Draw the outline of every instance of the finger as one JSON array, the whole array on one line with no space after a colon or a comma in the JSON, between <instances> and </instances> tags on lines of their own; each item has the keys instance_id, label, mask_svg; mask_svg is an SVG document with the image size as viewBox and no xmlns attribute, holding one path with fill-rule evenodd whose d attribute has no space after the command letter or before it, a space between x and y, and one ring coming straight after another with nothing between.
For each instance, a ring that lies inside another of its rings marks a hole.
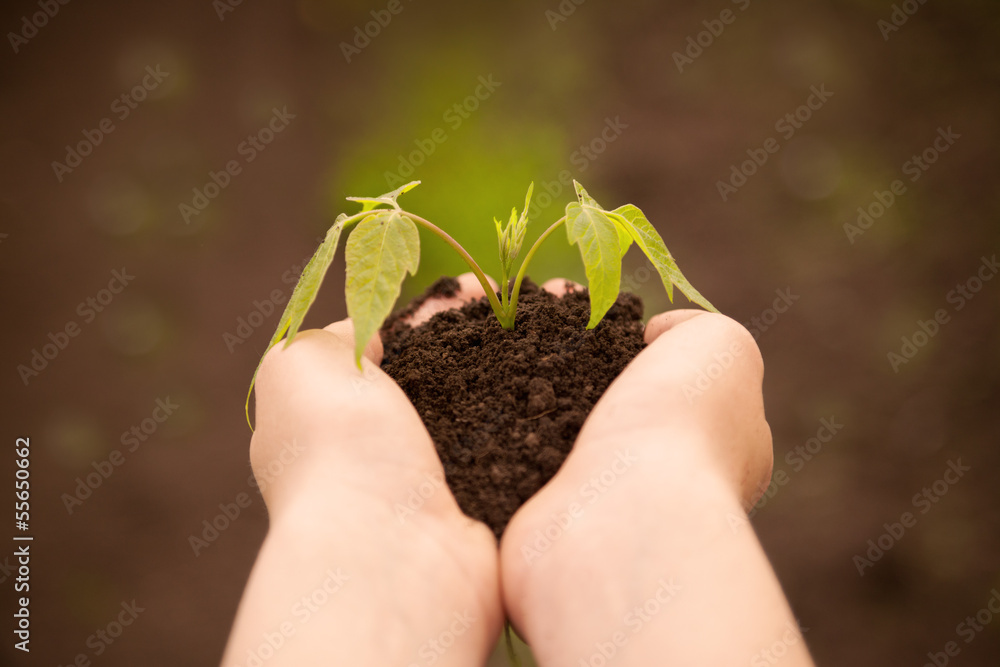
<instances>
[{"instance_id":1,"label":"finger","mask_svg":"<svg viewBox=\"0 0 1000 667\"><path fill-rule=\"evenodd\" d=\"M574 452L620 440L621 423L642 424L650 430L665 433L690 427L723 441L730 441L734 450L760 452L751 459L762 468L749 471L731 470L731 475L741 486L766 476L764 468L770 469L771 435L764 416L762 385L764 369L761 354L750 332L737 322L723 315L698 311L680 312L676 321L666 317L661 335L650 343L611 385L593 409L574 446ZM741 434L739 441L734 440L734 433ZM744 425L735 431L735 425Z\"/></svg>"},{"instance_id":2,"label":"finger","mask_svg":"<svg viewBox=\"0 0 1000 667\"><path fill-rule=\"evenodd\" d=\"M291 344L280 343L269 350L262 361L255 388L258 430L264 425L267 410L264 406L283 406L272 414L279 422L289 403L313 407L329 400L345 400L358 392L354 391L358 380L371 383L379 381L382 375L378 367L381 355L381 342L374 335L362 358L362 370L359 370L354 358L354 337L350 319L332 324L321 330L308 330L299 332Z\"/></svg>"},{"instance_id":3,"label":"finger","mask_svg":"<svg viewBox=\"0 0 1000 667\"><path fill-rule=\"evenodd\" d=\"M749 331L736 321L724 315L697 310L677 310L661 314L649 322L646 335L649 345L640 355L641 362L629 365L622 375L652 378L658 377L670 383L675 389L703 374L708 366L713 366L713 383L739 377L753 382L758 388L763 376L763 360L755 341ZM727 372L720 378L714 378L715 365L724 366ZM640 391L639 382L630 385L635 391ZM742 371L745 375L729 373L729 369Z\"/></svg>"},{"instance_id":4,"label":"finger","mask_svg":"<svg viewBox=\"0 0 1000 667\"><path fill-rule=\"evenodd\" d=\"M644 339L647 344L650 344L665 332L680 324L698 316L706 314L706 311L695 309L677 309L658 314L650 319L645 328Z\"/></svg>"},{"instance_id":5,"label":"finger","mask_svg":"<svg viewBox=\"0 0 1000 667\"><path fill-rule=\"evenodd\" d=\"M479 279L472 272L467 272L455 277L460 286L456 296L463 299L464 301L468 301L486 296L486 293ZM498 290L498 284L490 275L485 275L486 279L494 293Z\"/></svg>"},{"instance_id":6,"label":"finger","mask_svg":"<svg viewBox=\"0 0 1000 667\"><path fill-rule=\"evenodd\" d=\"M554 278L545 282L540 288L545 291L559 297L563 296L569 291L574 291L582 289L581 285L573 281L562 278Z\"/></svg>"},{"instance_id":7,"label":"finger","mask_svg":"<svg viewBox=\"0 0 1000 667\"><path fill-rule=\"evenodd\" d=\"M351 318L345 319L328 325L323 329L333 334L345 345L353 350L355 343L353 322ZM375 365L381 365L383 354L383 348L380 336L376 332L368 342L363 352L363 356L369 358Z\"/></svg>"},{"instance_id":8,"label":"finger","mask_svg":"<svg viewBox=\"0 0 1000 667\"><path fill-rule=\"evenodd\" d=\"M677 320L667 317L658 326L663 332L643 350L612 384L601 398L582 429L577 447L588 435L597 439L613 435L619 423L640 423L666 427L684 420L710 418L718 409L716 398L721 397L755 409L760 406L763 360L752 336L742 325L723 315L698 311L673 311L679 313Z\"/></svg>"},{"instance_id":9,"label":"finger","mask_svg":"<svg viewBox=\"0 0 1000 667\"><path fill-rule=\"evenodd\" d=\"M426 322L435 314L459 307L469 302L486 296L486 292L477 277L472 273L465 273L455 277L460 286L453 296L439 296L430 298L420 305L406 321L412 326L418 326ZM487 280L495 293L497 289L497 282L487 275Z\"/></svg>"},{"instance_id":10,"label":"finger","mask_svg":"<svg viewBox=\"0 0 1000 667\"><path fill-rule=\"evenodd\" d=\"M419 417L402 390L379 367L377 361L381 356L381 343L375 335L362 356L361 370L355 361L353 332L350 319L333 324L322 330L301 331L290 345L276 344L265 356L258 374L256 386L256 428L254 441L303 440L319 433L336 434L338 442L376 442L371 447L391 448L398 438L386 438L383 444L379 439L389 434L423 432Z\"/></svg>"},{"instance_id":11,"label":"finger","mask_svg":"<svg viewBox=\"0 0 1000 667\"><path fill-rule=\"evenodd\" d=\"M265 470L289 442L301 448L302 462L291 467L300 472L316 464L340 470L352 463L371 473L356 474L355 485L381 489L378 476L404 469L437 473L441 466L432 442L417 413L399 386L381 370L373 359L381 356L381 345L368 344L360 371L354 359L354 339L350 320L344 320L320 330L301 331L290 345L276 345L266 354L257 377L255 402L256 428L250 444L250 460L255 472ZM296 487L292 476L269 486L265 498L272 509Z\"/></svg>"}]
</instances>

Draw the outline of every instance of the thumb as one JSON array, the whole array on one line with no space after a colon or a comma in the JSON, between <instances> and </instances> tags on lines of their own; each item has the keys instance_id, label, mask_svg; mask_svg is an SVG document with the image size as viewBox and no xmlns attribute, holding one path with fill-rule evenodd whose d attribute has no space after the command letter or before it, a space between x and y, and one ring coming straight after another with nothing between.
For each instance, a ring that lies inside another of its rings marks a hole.
<instances>
[{"instance_id":1,"label":"thumb","mask_svg":"<svg viewBox=\"0 0 1000 667\"><path fill-rule=\"evenodd\" d=\"M323 330L332 333L344 344L352 350L354 349L355 343L353 320L349 318L344 319L326 326ZM383 347L381 339L377 331L368 342L362 355L366 357L376 365L380 365L383 358Z\"/></svg>"},{"instance_id":2,"label":"thumb","mask_svg":"<svg viewBox=\"0 0 1000 667\"><path fill-rule=\"evenodd\" d=\"M357 415L366 410L374 398L391 401L398 398L393 390L396 385L379 368L383 353L381 341L377 334L367 343L359 369L354 358L354 340L352 323L348 318L319 330L301 331L291 343L280 343L269 350L262 362L257 378L255 395L257 431L261 433L284 433L294 424L298 429L329 428L331 421L343 421L346 417L345 411Z\"/></svg>"}]
</instances>

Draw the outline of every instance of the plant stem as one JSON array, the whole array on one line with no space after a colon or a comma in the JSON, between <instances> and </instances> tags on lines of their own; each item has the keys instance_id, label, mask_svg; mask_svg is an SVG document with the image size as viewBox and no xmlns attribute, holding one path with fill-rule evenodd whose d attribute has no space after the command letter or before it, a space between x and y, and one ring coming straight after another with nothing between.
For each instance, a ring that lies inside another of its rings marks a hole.
<instances>
[{"instance_id":1,"label":"plant stem","mask_svg":"<svg viewBox=\"0 0 1000 667\"><path fill-rule=\"evenodd\" d=\"M438 236L455 249L468 265L481 284L499 321L503 325L506 314L505 310L497 298L496 293L478 264L460 244L448 234L432 223L421 217L406 211L400 211L406 216L419 223Z\"/></svg>"},{"instance_id":2,"label":"plant stem","mask_svg":"<svg viewBox=\"0 0 1000 667\"><path fill-rule=\"evenodd\" d=\"M509 618L505 622L505 626L504 630L506 647L509 664L515 667L520 667L521 663L514 648L512 637L513 631Z\"/></svg>"},{"instance_id":3,"label":"plant stem","mask_svg":"<svg viewBox=\"0 0 1000 667\"><path fill-rule=\"evenodd\" d=\"M535 253L545 239L557 228L566 221L566 217L564 216L549 227L543 234L539 236L530 249L522 262L520 268L516 277L508 309L508 314L510 318L509 327L505 326L505 328L513 328L520 288L529 263Z\"/></svg>"},{"instance_id":4,"label":"plant stem","mask_svg":"<svg viewBox=\"0 0 1000 667\"><path fill-rule=\"evenodd\" d=\"M508 296L509 280L509 274L505 266L501 266L501 279L500 283L501 301L504 312L507 314L509 306Z\"/></svg>"}]
</instances>

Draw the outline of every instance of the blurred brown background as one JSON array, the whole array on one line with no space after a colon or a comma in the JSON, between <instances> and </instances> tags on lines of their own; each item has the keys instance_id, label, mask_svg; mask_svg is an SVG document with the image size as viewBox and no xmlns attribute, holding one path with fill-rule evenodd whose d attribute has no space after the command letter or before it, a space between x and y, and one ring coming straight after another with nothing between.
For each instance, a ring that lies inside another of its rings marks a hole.
<instances>
[{"instance_id":1,"label":"blurred brown background","mask_svg":"<svg viewBox=\"0 0 1000 667\"><path fill-rule=\"evenodd\" d=\"M854 0L580 3L475 3L410 1L357 53L344 50L386 2L71 2L66 5L20 0L2 11L0 237L5 349L2 489L13 488L14 438L32 437L32 653L27 657L12 648L13 576L0 551L4 664L69 664L82 652L101 665L217 665L250 566L266 529L266 512L249 483L244 388L279 316L261 304L277 289L283 294L348 195L386 192L387 176L439 127L447 138L413 170L424 185L407 195L406 206L445 226L495 273L491 216L503 216L533 179L538 195L566 169L606 205L633 202L647 211L692 282L724 312L757 328L767 366L766 403L784 481L753 519L819 664L920 665L952 640L962 649L950 665L995 665L1000 654L1000 617L970 635L958 625L981 610L1000 583L999 280L972 281L1000 248L997 143L1000 112L1000 8L995 2ZM552 241L533 266L533 278L584 277L573 249ZM403 296L463 267L443 245L425 237L422 270ZM188 539L243 492L253 501L197 556ZM309 320L317 326L344 315L341 254ZM650 314L669 306L635 250L625 261ZM778 149L723 201L718 185L771 139ZM78 505L65 500L115 449L125 460ZM90 639L134 599L143 612L112 645ZM846 229L898 180L905 189L861 235ZM795 455L830 417L844 426L806 460ZM231 160L240 168L208 202L195 197ZM855 560L880 539L892 547L860 577ZM806 103L814 86L833 94L792 124L780 121ZM908 510L917 520L898 541L882 534ZM547 225L570 198L562 191L535 222ZM957 460L970 469L953 483L936 483ZM924 153L948 127L954 135L941 154ZM920 333L938 309L947 315L932 337ZM467 100L490 77L499 84L484 100ZM27 372L35 350L52 357L36 375ZM260 149L243 142L270 124L281 132L260 134ZM129 284L101 293L123 267ZM784 313L769 312L780 293L791 294ZM161 424L156 400L178 405ZM893 369L888 353L914 355ZM179 205L208 204L195 215ZM913 499L927 487L936 501Z\"/></svg>"}]
</instances>

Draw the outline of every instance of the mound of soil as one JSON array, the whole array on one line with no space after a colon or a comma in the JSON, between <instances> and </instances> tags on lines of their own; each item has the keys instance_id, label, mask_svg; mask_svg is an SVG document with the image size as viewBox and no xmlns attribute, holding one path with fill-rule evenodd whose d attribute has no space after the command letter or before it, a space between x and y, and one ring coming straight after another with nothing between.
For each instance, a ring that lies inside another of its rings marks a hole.
<instances>
[{"instance_id":1,"label":"mound of soil","mask_svg":"<svg viewBox=\"0 0 1000 667\"><path fill-rule=\"evenodd\" d=\"M525 279L522 288L514 330L506 331L499 325L486 297L454 310L438 313L421 326L411 327L402 320L432 295L453 296L459 287L456 280L443 277L405 309L388 320L381 333L385 351L382 369L396 380L413 403L433 439L445 471L447 482L464 513L487 524L499 539L513 513L555 474L568 454L587 415L612 381L643 348L642 301L635 295L623 292L597 328L588 331L589 297L587 289L576 289L559 299Z\"/></svg>"}]
</instances>

